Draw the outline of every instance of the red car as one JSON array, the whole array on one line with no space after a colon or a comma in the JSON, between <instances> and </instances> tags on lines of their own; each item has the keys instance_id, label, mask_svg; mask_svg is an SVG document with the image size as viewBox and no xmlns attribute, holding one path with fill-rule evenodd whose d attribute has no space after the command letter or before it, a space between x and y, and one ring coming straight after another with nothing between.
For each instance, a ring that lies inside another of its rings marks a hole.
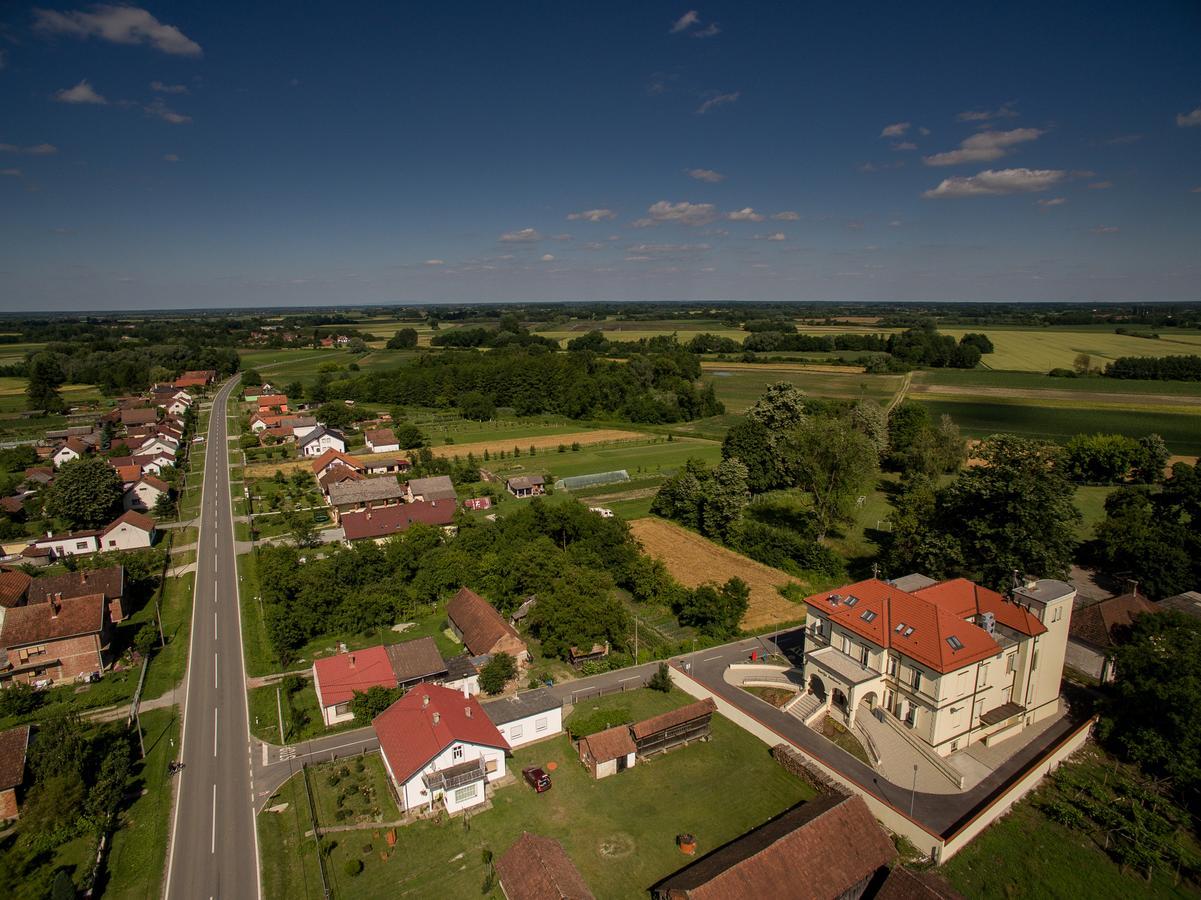
<instances>
[{"instance_id":1,"label":"red car","mask_svg":"<svg viewBox=\"0 0 1201 900\"><path fill-rule=\"evenodd\" d=\"M552 785L550 776L540 767L528 767L521 770L525 779L534 789L536 793L541 793L550 789Z\"/></svg>"}]
</instances>

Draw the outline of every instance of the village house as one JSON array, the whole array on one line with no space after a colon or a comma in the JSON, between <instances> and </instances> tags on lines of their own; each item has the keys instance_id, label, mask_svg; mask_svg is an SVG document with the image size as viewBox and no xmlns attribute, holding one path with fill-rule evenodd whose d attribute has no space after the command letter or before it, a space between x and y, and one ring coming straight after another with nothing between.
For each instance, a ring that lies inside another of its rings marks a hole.
<instances>
[{"instance_id":1,"label":"village house","mask_svg":"<svg viewBox=\"0 0 1201 900\"><path fill-rule=\"evenodd\" d=\"M56 534L50 533L33 541L31 545L49 556L51 561L72 555L85 555L99 551L100 530L82 530L75 532L69 532Z\"/></svg>"},{"instance_id":2,"label":"village house","mask_svg":"<svg viewBox=\"0 0 1201 900\"><path fill-rule=\"evenodd\" d=\"M504 652L514 657L520 667L528 661L528 648L518 633L490 603L468 588L464 587L447 604L447 614L452 630L473 656L493 655Z\"/></svg>"},{"instance_id":3,"label":"village house","mask_svg":"<svg viewBox=\"0 0 1201 900\"><path fill-rule=\"evenodd\" d=\"M120 420L121 424L128 427L132 426L149 425L154 424L159 419L158 410L153 407L139 407L135 408L128 408L120 410Z\"/></svg>"},{"instance_id":4,"label":"village house","mask_svg":"<svg viewBox=\"0 0 1201 900\"><path fill-rule=\"evenodd\" d=\"M134 510L128 510L102 530L99 536L99 550L107 551L118 551L147 548L153 545L156 534L156 526L154 520L147 516Z\"/></svg>"},{"instance_id":5,"label":"village house","mask_svg":"<svg viewBox=\"0 0 1201 900\"><path fill-rule=\"evenodd\" d=\"M449 476L445 475L411 479L406 485L406 502L445 500L456 501L457 497L454 486Z\"/></svg>"},{"instance_id":6,"label":"village house","mask_svg":"<svg viewBox=\"0 0 1201 900\"><path fill-rule=\"evenodd\" d=\"M27 592L29 604L44 604L56 596L66 599L97 594L103 595L109 608L109 615L112 622L116 623L126 619L128 612L125 595L125 574L123 565L115 565L99 569L78 571L32 579Z\"/></svg>"},{"instance_id":7,"label":"village house","mask_svg":"<svg viewBox=\"0 0 1201 900\"><path fill-rule=\"evenodd\" d=\"M216 380L217 374L215 370L194 370L185 372L179 377L173 383L176 388L189 388L193 387L202 388L211 384Z\"/></svg>"},{"instance_id":8,"label":"village house","mask_svg":"<svg viewBox=\"0 0 1201 900\"><path fill-rule=\"evenodd\" d=\"M177 439L161 435L155 435L147 440L138 447L136 455L145 455L156 456L160 454L168 456L173 464L180 445Z\"/></svg>"},{"instance_id":9,"label":"village house","mask_svg":"<svg viewBox=\"0 0 1201 900\"><path fill-rule=\"evenodd\" d=\"M716 900L734 897L770 897L782 900L857 900L884 881L897 851L860 796L824 794L793 808L703 856L651 887L653 900Z\"/></svg>"},{"instance_id":10,"label":"village house","mask_svg":"<svg viewBox=\"0 0 1201 900\"><path fill-rule=\"evenodd\" d=\"M366 447L373 453L399 452L400 448L394 432L391 428L385 429L373 429L365 431L365 439Z\"/></svg>"},{"instance_id":11,"label":"village house","mask_svg":"<svg viewBox=\"0 0 1201 900\"><path fill-rule=\"evenodd\" d=\"M487 662L481 659L474 659L467 654L463 653L445 660L447 673L443 681L444 686L472 696L480 694L479 677L479 668Z\"/></svg>"},{"instance_id":12,"label":"village house","mask_svg":"<svg viewBox=\"0 0 1201 900\"><path fill-rule=\"evenodd\" d=\"M403 504L405 490L394 477L385 477L343 481L329 484L327 492L329 503L334 513L334 519L336 523L343 513L359 510L376 510L383 507Z\"/></svg>"},{"instance_id":13,"label":"village house","mask_svg":"<svg viewBox=\"0 0 1201 900\"><path fill-rule=\"evenodd\" d=\"M33 579L30 575L18 569L2 568L0 572L0 626L3 625L4 618L7 610L26 604L28 597L28 591Z\"/></svg>"},{"instance_id":14,"label":"village house","mask_svg":"<svg viewBox=\"0 0 1201 900\"><path fill-rule=\"evenodd\" d=\"M1066 657L1067 665L1102 682L1111 682L1114 677L1113 651L1117 648L1121 630L1130 627L1139 615L1158 612L1159 606L1139 595L1136 590L1126 594L1106 599L1074 611L1072 615Z\"/></svg>"},{"instance_id":15,"label":"village house","mask_svg":"<svg viewBox=\"0 0 1201 900\"><path fill-rule=\"evenodd\" d=\"M8 610L0 634L0 646L5 647L6 663L0 670L0 680L19 680L36 685L47 684L100 674L107 665L111 630L109 607L103 594L96 593L67 599L54 595L45 603L31 604Z\"/></svg>"},{"instance_id":16,"label":"village house","mask_svg":"<svg viewBox=\"0 0 1201 900\"><path fill-rule=\"evenodd\" d=\"M260 396L257 401L258 412L261 414L269 414L273 411L279 413L285 413L289 412L287 395L277 394Z\"/></svg>"},{"instance_id":17,"label":"village house","mask_svg":"<svg viewBox=\"0 0 1201 900\"><path fill-rule=\"evenodd\" d=\"M132 510L143 512L153 509L161 497L169 495L171 488L167 483L152 475L139 475L134 482L126 491L123 497L123 507L127 510ZM140 467L129 466L125 473L118 469L124 483L126 474L131 473L135 467L140 474Z\"/></svg>"},{"instance_id":18,"label":"village house","mask_svg":"<svg viewBox=\"0 0 1201 900\"><path fill-rule=\"evenodd\" d=\"M594 896L558 840L524 832L495 863L496 874L506 900L593 900Z\"/></svg>"},{"instance_id":19,"label":"village house","mask_svg":"<svg viewBox=\"0 0 1201 900\"><path fill-rule=\"evenodd\" d=\"M366 473L370 475L397 474L408 471L411 467L411 462L403 457L380 457L366 460L363 463Z\"/></svg>"},{"instance_id":20,"label":"village house","mask_svg":"<svg viewBox=\"0 0 1201 900\"><path fill-rule=\"evenodd\" d=\"M55 449L51 457L53 464L56 469L67 463L80 459L91 450L79 437L69 437Z\"/></svg>"},{"instance_id":21,"label":"village house","mask_svg":"<svg viewBox=\"0 0 1201 900\"><path fill-rule=\"evenodd\" d=\"M265 383L259 386L248 386L244 388L244 399L248 402L252 403L256 402L263 396L272 394L276 392L273 386L269 383Z\"/></svg>"},{"instance_id":22,"label":"village house","mask_svg":"<svg viewBox=\"0 0 1201 900\"><path fill-rule=\"evenodd\" d=\"M395 681L395 686L407 690L420 683L429 682L442 683L448 674L447 663L442 657L433 638L428 636L385 646Z\"/></svg>"},{"instance_id":23,"label":"village house","mask_svg":"<svg viewBox=\"0 0 1201 900\"><path fill-rule=\"evenodd\" d=\"M346 449L345 439L341 432L323 425L319 426L298 440L302 456L309 457L319 457L328 450L336 450L344 453Z\"/></svg>"},{"instance_id":24,"label":"village house","mask_svg":"<svg viewBox=\"0 0 1201 900\"><path fill-rule=\"evenodd\" d=\"M25 784L27 755L30 737L30 726L23 725L0 732L0 822L18 819L20 812L21 793Z\"/></svg>"},{"instance_id":25,"label":"village house","mask_svg":"<svg viewBox=\"0 0 1201 900\"><path fill-rule=\"evenodd\" d=\"M310 463L313 474L317 477L337 466L345 466L361 474L364 470L362 463L342 451L331 449L322 453Z\"/></svg>"},{"instance_id":26,"label":"village house","mask_svg":"<svg viewBox=\"0 0 1201 900\"><path fill-rule=\"evenodd\" d=\"M145 473L156 475L161 475L165 469L175 467L175 457L173 453L161 452L137 453L132 456L133 462L140 466Z\"/></svg>"},{"instance_id":27,"label":"village house","mask_svg":"<svg viewBox=\"0 0 1201 900\"><path fill-rule=\"evenodd\" d=\"M169 415L181 417L185 415L187 411L190 407L190 403L181 399L176 398L169 401L164 408Z\"/></svg>"},{"instance_id":28,"label":"village house","mask_svg":"<svg viewBox=\"0 0 1201 900\"><path fill-rule=\"evenodd\" d=\"M544 495L545 491L545 481L542 475L523 475L511 477L506 481L506 488L514 497L521 498Z\"/></svg>"},{"instance_id":29,"label":"village house","mask_svg":"<svg viewBox=\"0 0 1201 900\"><path fill-rule=\"evenodd\" d=\"M284 416L259 412L254 414L250 417L249 424L250 429L256 434L260 434L270 428L278 427Z\"/></svg>"},{"instance_id":30,"label":"village house","mask_svg":"<svg viewBox=\"0 0 1201 900\"><path fill-rule=\"evenodd\" d=\"M317 484L324 497L328 500L330 487L334 485L349 481L363 481L366 477L356 470L344 465L333 465L317 477Z\"/></svg>"},{"instance_id":31,"label":"village house","mask_svg":"<svg viewBox=\"0 0 1201 900\"><path fill-rule=\"evenodd\" d=\"M444 501L427 503L417 502L342 513L339 521L347 544L364 539L380 543L397 534L403 533L414 524L418 523L446 529L451 528L456 510L453 503Z\"/></svg>"},{"instance_id":32,"label":"village house","mask_svg":"<svg viewBox=\"0 0 1201 900\"><path fill-rule=\"evenodd\" d=\"M423 638L343 653L315 660L313 668L314 683L324 723L328 727L353 718L350 703L355 692L366 692L370 687L401 688L407 689L424 682L442 683L448 674L447 664L442 658L432 637Z\"/></svg>"},{"instance_id":33,"label":"village house","mask_svg":"<svg viewBox=\"0 0 1201 900\"><path fill-rule=\"evenodd\" d=\"M307 436L318 428L319 424L315 417L308 416L286 416L281 418L280 425L291 430L293 436L298 440Z\"/></svg>"},{"instance_id":34,"label":"village house","mask_svg":"<svg viewBox=\"0 0 1201 900\"><path fill-rule=\"evenodd\" d=\"M623 724L581 738L577 748L580 760L593 778L601 779L635 766L636 762L636 747L630 734L629 726Z\"/></svg>"},{"instance_id":35,"label":"village house","mask_svg":"<svg viewBox=\"0 0 1201 900\"><path fill-rule=\"evenodd\" d=\"M893 727L901 726L942 757L978 741L989 744L1058 713L1060 685L1075 589L1061 581L1024 579L1015 584L1007 597L961 578L939 583L920 574L887 582L871 579L805 598L808 611L803 671L806 688L831 713L850 726L860 711L875 712Z\"/></svg>"},{"instance_id":36,"label":"village house","mask_svg":"<svg viewBox=\"0 0 1201 900\"><path fill-rule=\"evenodd\" d=\"M483 704L484 711L510 746L515 749L526 744L561 734L563 730L562 700L546 688L539 688L534 690L521 692L509 697L488 701Z\"/></svg>"},{"instance_id":37,"label":"village house","mask_svg":"<svg viewBox=\"0 0 1201 900\"><path fill-rule=\"evenodd\" d=\"M123 465L114 465L117 459L109 459L110 466L115 469L126 493L123 503L130 502L128 493L144 476L142 467L131 462ZM132 459L132 457L125 457L121 459Z\"/></svg>"},{"instance_id":38,"label":"village house","mask_svg":"<svg viewBox=\"0 0 1201 900\"><path fill-rule=\"evenodd\" d=\"M433 810L435 803L440 803L451 814L486 802L487 784L505 778L507 757L510 747L483 711L477 699L437 685L424 685L410 691L372 721L379 742L382 760L404 811Z\"/></svg>"}]
</instances>

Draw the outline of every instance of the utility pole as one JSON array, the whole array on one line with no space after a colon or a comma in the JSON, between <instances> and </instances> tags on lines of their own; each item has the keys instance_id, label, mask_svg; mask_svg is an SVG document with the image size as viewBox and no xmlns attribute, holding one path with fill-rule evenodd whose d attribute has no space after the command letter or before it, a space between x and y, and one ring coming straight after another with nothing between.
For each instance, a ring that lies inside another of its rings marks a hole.
<instances>
[{"instance_id":1,"label":"utility pole","mask_svg":"<svg viewBox=\"0 0 1201 900\"><path fill-rule=\"evenodd\" d=\"M637 614L635 614L635 655L634 663L636 666L639 662L639 630L638 632L639 620Z\"/></svg>"},{"instance_id":2,"label":"utility pole","mask_svg":"<svg viewBox=\"0 0 1201 900\"><path fill-rule=\"evenodd\" d=\"M915 798L917 777L918 773L918 765L914 763L913 768L914 775L913 778L913 784L911 792L911 800L909 816L912 820L914 813Z\"/></svg>"},{"instance_id":3,"label":"utility pole","mask_svg":"<svg viewBox=\"0 0 1201 900\"><path fill-rule=\"evenodd\" d=\"M281 745L286 744L286 740L284 732L282 714L282 707L280 687L277 684L277 709L279 733ZM915 780L916 778L916 765L915 767Z\"/></svg>"}]
</instances>

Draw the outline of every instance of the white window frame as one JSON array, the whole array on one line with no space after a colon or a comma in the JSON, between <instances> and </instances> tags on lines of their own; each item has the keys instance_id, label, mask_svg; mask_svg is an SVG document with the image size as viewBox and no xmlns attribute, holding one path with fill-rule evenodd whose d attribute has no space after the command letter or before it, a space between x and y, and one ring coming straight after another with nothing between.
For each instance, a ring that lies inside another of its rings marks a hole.
<instances>
[{"instance_id":1,"label":"white window frame","mask_svg":"<svg viewBox=\"0 0 1201 900\"><path fill-rule=\"evenodd\" d=\"M520 739L523 735L523 724L517 723L510 726L509 733L510 739Z\"/></svg>"},{"instance_id":2,"label":"white window frame","mask_svg":"<svg viewBox=\"0 0 1201 900\"><path fill-rule=\"evenodd\" d=\"M547 717L543 716L535 720L535 732L539 733L547 731L549 726Z\"/></svg>"},{"instance_id":3,"label":"white window frame","mask_svg":"<svg viewBox=\"0 0 1201 900\"><path fill-rule=\"evenodd\" d=\"M478 796L478 782L472 782L471 784L455 789L454 794L454 801L457 805L473 799Z\"/></svg>"},{"instance_id":4,"label":"white window frame","mask_svg":"<svg viewBox=\"0 0 1201 900\"><path fill-rule=\"evenodd\" d=\"M452 749L452 759L456 761L461 760L464 754L464 750L463 745L457 744Z\"/></svg>"}]
</instances>

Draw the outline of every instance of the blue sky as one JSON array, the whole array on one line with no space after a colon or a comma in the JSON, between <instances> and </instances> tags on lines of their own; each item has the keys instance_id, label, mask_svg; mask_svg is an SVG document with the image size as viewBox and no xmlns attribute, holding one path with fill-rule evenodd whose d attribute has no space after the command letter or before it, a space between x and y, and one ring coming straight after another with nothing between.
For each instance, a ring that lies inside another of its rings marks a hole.
<instances>
[{"instance_id":1,"label":"blue sky","mask_svg":"<svg viewBox=\"0 0 1201 900\"><path fill-rule=\"evenodd\" d=\"M283 4L24 5L9 1L0 11L0 309L33 310L570 299L1035 300L1201 299L1201 9L1196 3L767 3Z\"/></svg>"}]
</instances>

